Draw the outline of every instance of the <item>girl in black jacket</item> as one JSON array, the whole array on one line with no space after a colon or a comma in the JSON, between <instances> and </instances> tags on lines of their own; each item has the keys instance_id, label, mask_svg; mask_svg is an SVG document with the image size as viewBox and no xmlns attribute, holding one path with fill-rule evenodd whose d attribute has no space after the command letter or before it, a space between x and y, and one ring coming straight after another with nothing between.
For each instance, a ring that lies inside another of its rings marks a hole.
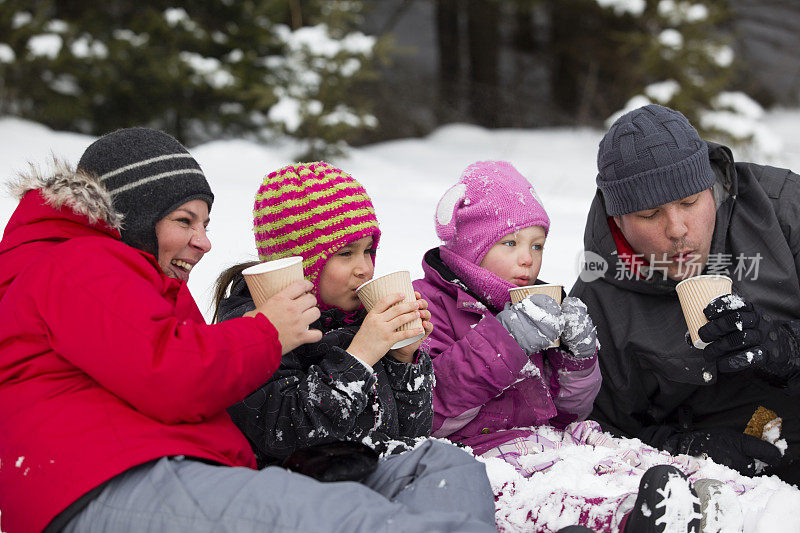
<instances>
[{"instance_id":1,"label":"girl in black jacket","mask_svg":"<svg viewBox=\"0 0 800 533\"><path fill-rule=\"evenodd\" d=\"M364 189L349 175L322 162L288 166L266 176L255 198L254 228L261 261L294 255L303 257L304 276L312 282L322 315L311 327L323 331L322 341L301 346L283 356L280 368L264 385L229 410L231 416L250 441L262 466L289 456L296 449L339 440L361 441L383 454L407 450L415 439L431 434L433 372L429 355L418 348L423 338L432 331L426 302L418 297L416 304L402 303L402 295L386 297L367 314L354 292L356 288L373 277L375 251L380 235L372 204ZM217 320L222 321L250 312L255 306L240 271L248 265L239 265L223 273L217 283ZM424 330L395 331L400 325L422 317ZM395 350L389 349L395 342L422 335L416 342ZM230 286L230 296L222 297Z\"/></svg>"}]
</instances>

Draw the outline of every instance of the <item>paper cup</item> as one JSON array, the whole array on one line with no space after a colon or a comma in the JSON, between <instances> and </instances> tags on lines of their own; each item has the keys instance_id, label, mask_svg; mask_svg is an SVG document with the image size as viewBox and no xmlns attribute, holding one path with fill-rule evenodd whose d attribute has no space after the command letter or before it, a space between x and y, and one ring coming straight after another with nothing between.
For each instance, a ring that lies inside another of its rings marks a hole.
<instances>
[{"instance_id":1,"label":"paper cup","mask_svg":"<svg viewBox=\"0 0 800 533\"><path fill-rule=\"evenodd\" d=\"M386 296L393 293L403 293L405 297L404 302L415 302L416 300L409 271L397 271L373 279L359 286L356 291L358 297L369 313L376 303ZM398 349L418 341L425 336L421 334L394 344L390 349ZM401 326L397 331L403 331L422 327L422 322L419 317L412 321Z\"/></svg>"},{"instance_id":2,"label":"paper cup","mask_svg":"<svg viewBox=\"0 0 800 533\"><path fill-rule=\"evenodd\" d=\"M536 294L544 294L554 299L557 303L561 304L561 301L563 286L554 284L539 284L513 288L509 290L512 303L520 303L525 297Z\"/></svg>"},{"instance_id":3,"label":"paper cup","mask_svg":"<svg viewBox=\"0 0 800 533\"><path fill-rule=\"evenodd\" d=\"M540 284L511 288L509 291L512 303L518 303L528 296L536 294L543 294L551 297L560 305L562 302L562 298L563 286L555 284ZM556 339L554 343L547 348L560 346L560 339Z\"/></svg>"},{"instance_id":4,"label":"paper cup","mask_svg":"<svg viewBox=\"0 0 800 533\"><path fill-rule=\"evenodd\" d=\"M703 310L711 300L717 297L731 293L732 281L729 277L721 275L700 275L683 280L677 284L676 290L693 345L699 349L703 349L708 345L698 337L698 329L708 322L703 314Z\"/></svg>"},{"instance_id":5,"label":"paper cup","mask_svg":"<svg viewBox=\"0 0 800 533\"><path fill-rule=\"evenodd\" d=\"M302 280L304 276L302 264L303 258L298 255L257 264L246 269L242 272L256 307L260 307L264 302L296 281Z\"/></svg>"}]
</instances>

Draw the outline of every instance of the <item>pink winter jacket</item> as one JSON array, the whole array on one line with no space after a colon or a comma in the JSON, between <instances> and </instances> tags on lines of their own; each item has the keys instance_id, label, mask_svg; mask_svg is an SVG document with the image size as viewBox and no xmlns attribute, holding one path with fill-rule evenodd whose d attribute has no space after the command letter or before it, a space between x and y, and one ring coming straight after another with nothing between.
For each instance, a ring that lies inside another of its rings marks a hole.
<instances>
[{"instance_id":1,"label":"pink winter jacket","mask_svg":"<svg viewBox=\"0 0 800 533\"><path fill-rule=\"evenodd\" d=\"M424 279L414 281L414 287L429 304L434 330L424 343L433 361L436 382L433 393L434 418L432 435L463 443L471 447L479 454L510 439L530 432L530 426L549 425L561 428L574 421L585 419L590 412L601 382L596 353L591 358L579 359L559 348L550 348L529 357L489 310L471 294L441 261L438 248L427 251L423 263Z\"/></svg>"}]
</instances>

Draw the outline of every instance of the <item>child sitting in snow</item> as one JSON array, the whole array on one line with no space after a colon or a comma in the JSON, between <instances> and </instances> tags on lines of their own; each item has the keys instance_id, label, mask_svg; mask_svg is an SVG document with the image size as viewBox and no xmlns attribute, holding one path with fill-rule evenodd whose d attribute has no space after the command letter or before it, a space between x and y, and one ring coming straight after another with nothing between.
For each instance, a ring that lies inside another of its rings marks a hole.
<instances>
[{"instance_id":1,"label":"child sitting in snow","mask_svg":"<svg viewBox=\"0 0 800 533\"><path fill-rule=\"evenodd\" d=\"M531 295L518 304L510 305L509 289L537 283L550 221L532 185L510 164L499 160L470 164L457 184L446 192L436 208L436 232L444 244L427 252L423 260L424 279L414 281L415 288L428 302L435 330L422 344L432 357L435 374L433 435L470 446L478 456L503 458L526 476L548 469L559 459L550 454L538 461L529 455L559 448L564 443L593 445L614 443L592 422L579 423L587 417L600 386L595 329L584 304L578 298L566 297L561 305L546 295ZM637 495L629 493L605 504L606 514L593 509L603 498L582 499L564 496L560 507L575 515L579 524L605 531L617 531L632 508ZM691 490L682 473L670 465L651 473L646 484L661 487L675 476ZM627 520L639 531L648 531L645 524L653 525L662 513L652 513L648 518L635 511ZM548 517L535 511L532 518L537 527L546 529ZM694 513L691 503L685 510L687 529ZM646 491L639 491L639 498L651 498ZM549 347L560 338L560 347ZM579 509L566 510L571 505Z\"/></svg>"},{"instance_id":2,"label":"child sitting in snow","mask_svg":"<svg viewBox=\"0 0 800 533\"><path fill-rule=\"evenodd\" d=\"M426 301L418 298L415 303L400 303L402 295L387 296L366 314L354 290L373 277L375 252L381 235L372 204L363 187L346 173L323 162L291 165L265 176L255 199L254 228L259 257L263 261L295 255L302 256L305 278L313 283L322 317L310 326L324 332L320 342L304 345L283 356L280 367L266 384L229 409L232 418L251 442L261 466L287 457L296 449L339 440L363 441L380 452L408 449L402 442L411 443L415 437L429 437L432 417L431 392L433 375L429 353L418 349L422 340L395 350L389 348L399 341L432 331ZM218 319L223 320L239 316L255 308L241 273L246 264L224 272L217 282ZM424 330L396 331L398 327L421 316ZM232 283L230 297L220 298Z\"/></svg>"},{"instance_id":3,"label":"child sitting in snow","mask_svg":"<svg viewBox=\"0 0 800 533\"><path fill-rule=\"evenodd\" d=\"M584 304L576 298L566 297L561 306L546 295L532 295L518 304L510 305L509 289L537 283L550 220L530 183L509 163L489 160L468 166L459 182L445 193L437 208L436 230L444 245L426 252L423 262L424 279L413 282L415 287L429 303L435 330L424 343L433 358L437 382L434 392L434 414L433 435L461 442L481 454L514 437L530 434L529 426L550 425L561 428L588 415L600 385L595 329ZM560 337L562 346L548 349Z\"/></svg>"}]
</instances>

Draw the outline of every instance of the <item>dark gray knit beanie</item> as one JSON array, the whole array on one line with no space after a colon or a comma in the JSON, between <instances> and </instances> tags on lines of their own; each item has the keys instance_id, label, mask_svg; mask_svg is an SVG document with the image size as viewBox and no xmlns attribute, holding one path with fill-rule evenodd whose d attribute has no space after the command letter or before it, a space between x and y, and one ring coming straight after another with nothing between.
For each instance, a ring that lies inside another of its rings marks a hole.
<instances>
[{"instance_id":1,"label":"dark gray knit beanie","mask_svg":"<svg viewBox=\"0 0 800 533\"><path fill-rule=\"evenodd\" d=\"M712 186L716 179L709 160L707 143L700 138L696 130L680 112L659 105L651 104L632 111L622 116L613 124L600 143L597 162L598 166L597 186L602 191L608 215L617 216L652 208L696 194Z\"/></svg>"},{"instance_id":2,"label":"dark gray knit beanie","mask_svg":"<svg viewBox=\"0 0 800 533\"><path fill-rule=\"evenodd\" d=\"M118 130L103 136L89 146L78 163L78 169L96 175L112 196L114 208L124 216L121 234L123 242L157 256L158 247L155 232L156 222L189 200L200 199L206 202L210 211L214 197L200 166L183 145L171 136L158 130L137 127Z\"/></svg>"}]
</instances>

